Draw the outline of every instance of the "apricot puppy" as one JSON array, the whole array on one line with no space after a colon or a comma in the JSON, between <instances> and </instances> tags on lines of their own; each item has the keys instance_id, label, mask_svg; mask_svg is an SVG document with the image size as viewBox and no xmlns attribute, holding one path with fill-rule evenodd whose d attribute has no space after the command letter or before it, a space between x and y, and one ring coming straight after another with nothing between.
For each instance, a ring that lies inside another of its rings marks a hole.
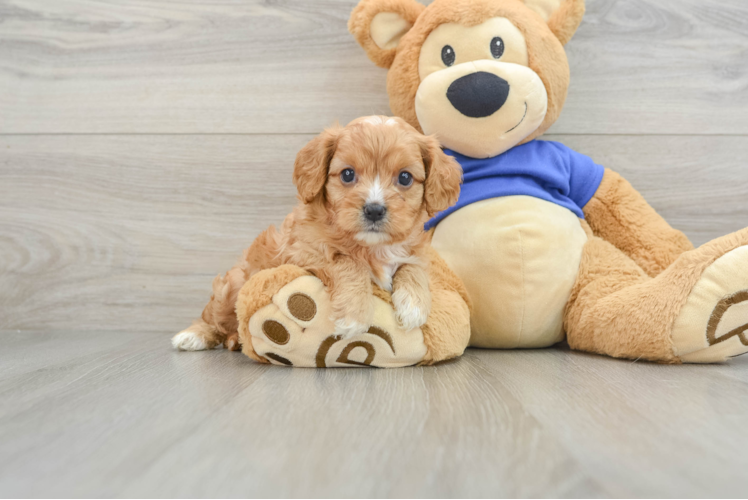
<instances>
[{"instance_id":1,"label":"apricot puppy","mask_svg":"<svg viewBox=\"0 0 748 500\"><path fill-rule=\"evenodd\" d=\"M308 143L297 155L293 177L300 203L277 230L272 226L260 235L245 253L243 259L222 278L217 277L213 284L213 294L200 319L173 339L174 347L185 350L209 349L223 342L226 347L237 349L237 321L234 308L238 292L246 281L258 271L284 264L293 264L308 270L320 278L330 291L336 334L347 337L366 332L371 325L373 311L372 282L391 293L398 320L406 330L422 326L426 321L431 309L426 248L429 239L423 225L430 217L456 203L459 195L462 170L455 160L443 153L436 138L422 134L399 118L375 116L355 120L347 126L330 128Z\"/></svg>"}]
</instances>

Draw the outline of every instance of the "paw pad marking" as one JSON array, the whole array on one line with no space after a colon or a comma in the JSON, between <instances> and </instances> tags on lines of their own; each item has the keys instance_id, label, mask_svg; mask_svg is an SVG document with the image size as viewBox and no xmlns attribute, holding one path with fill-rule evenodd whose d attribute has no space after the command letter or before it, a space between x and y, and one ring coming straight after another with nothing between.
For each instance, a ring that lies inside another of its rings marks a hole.
<instances>
[{"instance_id":1,"label":"paw pad marking","mask_svg":"<svg viewBox=\"0 0 748 500\"><path fill-rule=\"evenodd\" d=\"M710 346L726 341L733 337L737 336L743 345L748 346L748 340L746 333L748 330L748 324L744 324L725 333L717 336L717 330L724 316L731 307L746 301L748 301L748 289L723 298L716 306L709 320L707 327L707 340Z\"/></svg>"},{"instance_id":2,"label":"paw pad marking","mask_svg":"<svg viewBox=\"0 0 748 500\"><path fill-rule=\"evenodd\" d=\"M373 345L367 342L361 341L355 341L347 345L343 350L337 359L337 362L354 365L365 366L370 366L376 355L376 351ZM351 352L357 348L363 348L366 352L366 359L362 362L350 359Z\"/></svg>"},{"instance_id":3,"label":"paw pad marking","mask_svg":"<svg viewBox=\"0 0 748 500\"><path fill-rule=\"evenodd\" d=\"M289 360L281 356L271 352L269 352L265 354L265 356L271 359L287 366L293 366L293 363Z\"/></svg>"},{"instance_id":4,"label":"paw pad marking","mask_svg":"<svg viewBox=\"0 0 748 500\"><path fill-rule=\"evenodd\" d=\"M316 366L320 368L326 368L326 362L325 360L328 352L332 346L332 345L341 340L341 336L329 336L321 343L316 355Z\"/></svg>"},{"instance_id":5,"label":"paw pad marking","mask_svg":"<svg viewBox=\"0 0 748 500\"><path fill-rule=\"evenodd\" d=\"M376 355L376 349L371 343L363 341L354 341L347 345L343 350L337 359L337 362L348 364L364 366L370 366ZM331 347L336 343L341 340L341 337L333 335L326 338L320 345L315 358L317 367L322 368L326 368L326 358ZM395 355L395 349L393 340L390 334L381 328L372 326L367 333L378 337L386 342ZM367 353L366 359L362 362L356 361L350 359L350 354L357 346L365 349Z\"/></svg>"},{"instance_id":6,"label":"paw pad marking","mask_svg":"<svg viewBox=\"0 0 748 500\"><path fill-rule=\"evenodd\" d=\"M262 324L262 329L268 339L277 344L284 345L288 343L290 339L290 335L287 329L280 323L274 320L267 320Z\"/></svg>"},{"instance_id":7,"label":"paw pad marking","mask_svg":"<svg viewBox=\"0 0 748 500\"><path fill-rule=\"evenodd\" d=\"M310 321L315 317L317 310L316 303L308 295L301 293L295 293L289 297L287 304L289 312L296 318L306 322Z\"/></svg>"},{"instance_id":8,"label":"paw pad marking","mask_svg":"<svg viewBox=\"0 0 748 500\"><path fill-rule=\"evenodd\" d=\"M393 340L389 333L382 329L373 325L368 331L368 333L379 337L383 339L390 347L393 353L396 354L394 345Z\"/></svg>"},{"instance_id":9,"label":"paw pad marking","mask_svg":"<svg viewBox=\"0 0 748 500\"><path fill-rule=\"evenodd\" d=\"M311 367L394 367L414 365L423 359L427 351L421 329L405 331L399 323L391 303L377 296L372 299L375 305L374 326L346 338L336 335L336 326L331 319L332 314L328 292L320 280L311 276L303 276L286 285L273 296L270 303L256 311L249 320L247 329L250 336L247 340L256 354L276 366Z\"/></svg>"}]
</instances>

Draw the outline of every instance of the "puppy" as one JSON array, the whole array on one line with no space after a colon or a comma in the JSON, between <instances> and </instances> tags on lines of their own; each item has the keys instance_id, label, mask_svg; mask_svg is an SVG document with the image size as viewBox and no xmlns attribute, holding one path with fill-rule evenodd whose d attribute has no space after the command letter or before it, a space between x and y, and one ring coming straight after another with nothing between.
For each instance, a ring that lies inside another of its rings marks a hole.
<instances>
[{"instance_id":1,"label":"puppy","mask_svg":"<svg viewBox=\"0 0 748 500\"><path fill-rule=\"evenodd\" d=\"M296 157L293 179L298 191L299 204L277 230L272 226L260 235L244 253L243 259L223 277L214 279L212 297L199 320L172 339L174 347L184 350L210 349L221 343L233 350L238 350L238 326L235 310L236 297L244 283L258 271L292 263L313 273L328 287L337 335L347 337L366 332L371 324L373 313L372 282L391 293L396 315L405 330L422 326L430 315L431 303L425 248L429 239L423 228L429 217L457 202L462 172L458 163L442 151L436 139L421 134L401 119L375 116L357 119L345 127L331 127L306 145Z\"/></svg>"}]
</instances>

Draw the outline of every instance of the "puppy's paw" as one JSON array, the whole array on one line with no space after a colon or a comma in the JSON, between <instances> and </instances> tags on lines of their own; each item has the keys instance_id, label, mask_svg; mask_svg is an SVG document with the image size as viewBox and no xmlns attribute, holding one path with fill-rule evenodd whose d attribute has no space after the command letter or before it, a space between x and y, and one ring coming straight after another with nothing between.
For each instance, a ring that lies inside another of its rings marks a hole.
<instances>
[{"instance_id":1,"label":"puppy's paw","mask_svg":"<svg viewBox=\"0 0 748 500\"><path fill-rule=\"evenodd\" d=\"M212 348L198 332L187 329L174 336L171 341L173 347L178 350L187 351L198 351L210 349Z\"/></svg>"},{"instance_id":2,"label":"puppy's paw","mask_svg":"<svg viewBox=\"0 0 748 500\"><path fill-rule=\"evenodd\" d=\"M224 348L233 351L241 351L241 345L239 341L238 333L234 333L229 335L223 343Z\"/></svg>"},{"instance_id":3,"label":"puppy's paw","mask_svg":"<svg viewBox=\"0 0 748 500\"><path fill-rule=\"evenodd\" d=\"M420 298L405 289L401 288L396 290L392 295L392 300L398 320L401 326L407 331L423 326L426 322L430 313L431 306L430 301Z\"/></svg>"},{"instance_id":4,"label":"puppy's paw","mask_svg":"<svg viewBox=\"0 0 748 500\"><path fill-rule=\"evenodd\" d=\"M342 318L334 321L335 327L335 335L341 337L341 339L347 339L367 332L370 325L356 321L350 318Z\"/></svg>"}]
</instances>

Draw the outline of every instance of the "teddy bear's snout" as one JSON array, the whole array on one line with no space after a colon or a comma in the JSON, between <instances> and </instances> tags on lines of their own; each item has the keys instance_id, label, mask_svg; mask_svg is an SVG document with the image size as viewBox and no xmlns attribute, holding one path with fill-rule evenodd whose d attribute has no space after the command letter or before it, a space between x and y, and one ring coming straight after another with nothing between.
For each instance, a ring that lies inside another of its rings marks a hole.
<instances>
[{"instance_id":1,"label":"teddy bear's snout","mask_svg":"<svg viewBox=\"0 0 748 500\"><path fill-rule=\"evenodd\" d=\"M481 71L460 77L450 85L447 91L447 97L456 110L466 116L472 118L481 118L491 116L505 104L508 98L510 87L508 82L495 74Z\"/></svg>"}]
</instances>

